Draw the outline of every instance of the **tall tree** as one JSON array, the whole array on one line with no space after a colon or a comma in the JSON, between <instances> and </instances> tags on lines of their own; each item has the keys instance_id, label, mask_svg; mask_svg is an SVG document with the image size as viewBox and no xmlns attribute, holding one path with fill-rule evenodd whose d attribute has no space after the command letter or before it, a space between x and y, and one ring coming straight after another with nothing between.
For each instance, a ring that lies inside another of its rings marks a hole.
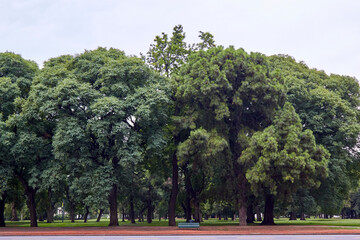
<instances>
[{"instance_id":1,"label":"tall tree","mask_svg":"<svg viewBox=\"0 0 360 240\"><path fill-rule=\"evenodd\" d=\"M275 117L273 125L260 132L255 133L251 138L249 146L243 153L240 159L242 163L246 164L248 168L246 176L251 185L252 191L257 195L261 194L265 196L265 214L262 224L269 225L274 224L273 213L275 200L284 201L291 199L291 195L301 186L302 188L320 186L320 178L325 178L327 171L327 165L330 155L324 147L316 145L314 136L310 130L302 131L302 126L299 118L294 109L290 103L286 103L281 111L280 109Z\"/></svg>"},{"instance_id":2,"label":"tall tree","mask_svg":"<svg viewBox=\"0 0 360 240\"><path fill-rule=\"evenodd\" d=\"M97 50L89 51L75 57L64 56L50 61L44 66L50 68L49 72L55 72L61 78L43 77L34 89L47 89L43 100L38 100L40 112L49 118L55 118L57 123L53 143L56 160L62 161L66 170L73 179L72 184L86 182L91 186L90 182L92 177L97 176L96 181L104 187L95 192L86 193L98 200L100 196L108 196L108 201L110 208L110 226L118 226L117 211L117 197L118 187L121 182L121 167L129 163L135 164L141 160L145 148L155 151L162 147L161 133L163 125L167 122L169 101L168 94L169 90L168 85L162 77L151 71L140 59L133 57L126 57L124 53L115 49L98 48ZM90 203L95 201L87 197L86 202ZM103 174L95 173L100 170Z\"/></svg>"},{"instance_id":3,"label":"tall tree","mask_svg":"<svg viewBox=\"0 0 360 240\"><path fill-rule=\"evenodd\" d=\"M5 220L4 213L5 207L6 193L10 188L10 181L13 177L13 173L11 165L11 161L10 150L14 140L14 136L7 128L5 122L1 120L1 112L0 114L0 227L5 227Z\"/></svg>"},{"instance_id":4,"label":"tall tree","mask_svg":"<svg viewBox=\"0 0 360 240\"><path fill-rule=\"evenodd\" d=\"M156 36L154 41L155 43L150 45L150 48L146 56L143 57L146 63L152 68L161 74L172 78L182 65L187 61L188 55L192 52L198 51L200 49L207 49L215 46L215 42L212 35L207 32L200 32L199 38L203 41L197 44L187 45L185 41L185 34L181 25L178 25L173 28L173 32L170 38L164 33L160 36ZM173 149L170 154L172 173L171 177L172 179L172 184L169 202L168 214L169 218L169 226L176 226L175 217L176 201L177 201L179 178L179 169L176 149L179 143L185 140L189 133L176 126L176 122L172 122L171 127L168 128L168 132L173 136L169 149ZM173 91L172 98L174 104L172 113L175 118L179 116L182 108L181 104L175 96L177 85L177 81L171 81Z\"/></svg>"},{"instance_id":5,"label":"tall tree","mask_svg":"<svg viewBox=\"0 0 360 240\"><path fill-rule=\"evenodd\" d=\"M4 188L0 190L1 194L6 187L6 182L15 174L23 185L28 199L28 206L31 214L31 226L36 226L36 213L33 206L35 206L35 193L30 185L29 181L31 177L34 186L37 178L36 174L31 174L30 171L36 172L36 167L31 167L31 159L28 164L25 160L27 157L32 158L34 154L39 156L38 152L32 152L30 156L26 154L30 154L27 144L32 145L28 141L34 140L35 135L33 135L34 125L26 127L27 130L21 127L27 125L26 120L20 113L21 109L20 105L28 95L33 78L38 69L38 67L35 62L23 59L20 55L9 52L0 53L0 117L1 125L2 149L2 155L0 159L1 166L0 171L2 172ZM1 216L3 216L3 209L0 207ZM26 164L28 169L22 171ZM0 225L4 225L0 219ZM2 198L6 197L3 193ZM22 150L20 144L24 147ZM17 98L17 104L15 101ZM7 122L5 126L5 121ZM23 132L23 130L28 132Z\"/></svg>"},{"instance_id":6,"label":"tall tree","mask_svg":"<svg viewBox=\"0 0 360 240\"><path fill-rule=\"evenodd\" d=\"M37 227L36 203L35 196L42 183L40 178L42 171L46 168L46 163L52 159L51 146L51 141L48 137L46 129L46 123L43 121L35 121L31 112L27 110L25 104L23 107L22 113L18 115L12 115L7 121L11 132L15 133L15 141L11 148L10 153L12 159L11 164L15 175L23 185L27 199L27 204L30 214L30 227Z\"/></svg>"},{"instance_id":7,"label":"tall tree","mask_svg":"<svg viewBox=\"0 0 360 240\"><path fill-rule=\"evenodd\" d=\"M246 205L247 181L245 177L245 168L238 160L246 146L249 136L255 131L261 130L271 123L276 108L284 102L284 95L280 80L276 72L269 72L268 64L265 56L257 53L248 54L242 49L236 50L232 47L225 49L221 46L204 51L200 51L189 56L187 64L183 65L176 78L177 86L176 98L182 105L182 111L177 120L182 129L192 132L200 128L213 132L227 143L227 150L223 152L223 160L227 160L229 168L227 179L231 187L232 195L240 216L239 225L246 225Z\"/></svg>"},{"instance_id":8,"label":"tall tree","mask_svg":"<svg viewBox=\"0 0 360 240\"><path fill-rule=\"evenodd\" d=\"M358 81L354 78L345 76L333 75L329 76L323 72L315 69L310 69L302 62L298 63L291 57L282 55L270 56L270 66L280 70L284 78L287 91L288 100L292 103L300 117L304 129L311 129L318 144L322 144L330 153L331 157L329 161L329 174L327 178L322 180L320 188L315 191L311 191L317 202L325 213L330 214L338 214L343 205L343 201L348 198L349 191L358 186L359 172L359 163L358 138L360 131L360 117L359 102L360 90Z\"/></svg>"}]
</instances>

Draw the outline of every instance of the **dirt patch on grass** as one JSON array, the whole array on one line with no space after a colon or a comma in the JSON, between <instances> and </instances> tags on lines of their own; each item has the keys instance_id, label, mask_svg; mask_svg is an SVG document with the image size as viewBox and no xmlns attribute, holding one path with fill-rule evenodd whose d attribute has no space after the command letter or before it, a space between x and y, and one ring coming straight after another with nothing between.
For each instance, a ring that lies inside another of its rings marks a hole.
<instances>
[{"instance_id":1,"label":"dirt patch on grass","mask_svg":"<svg viewBox=\"0 0 360 240\"><path fill-rule=\"evenodd\" d=\"M333 234L360 234L360 228L341 228L325 226L247 226L243 227L239 226L203 226L198 230L194 229L180 229L177 227L162 227L128 226L121 226L117 227L63 227L59 228L41 227L37 228L11 227L0 228L0 236L19 236L17 235L42 236L70 235L74 236L83 235L103 235L101 236L112 235L268 235L266 234L275 235L300 235Z\"/></svg>"}]
</instances>

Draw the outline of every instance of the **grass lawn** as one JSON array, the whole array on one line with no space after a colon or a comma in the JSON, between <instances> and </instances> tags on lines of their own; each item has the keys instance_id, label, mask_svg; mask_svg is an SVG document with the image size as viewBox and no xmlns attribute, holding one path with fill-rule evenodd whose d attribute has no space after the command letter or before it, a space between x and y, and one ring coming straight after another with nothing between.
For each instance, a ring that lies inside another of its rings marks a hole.
<instances>
[{"instance_id":1,"label":"grass lawn","mask_svg":"<svg viewBox=\"0 0 360 240\"><path fill-rule=\"evenodd\" d=\"M274 220L277 225L317 225L340 226L351 226L360 227L360 219L327 219L311 218L304 221L297 220L293 221L288 220L288 218L283 218ZM71 223L70 220L66 220L63 222L60 220L55 221L54 223L38 222L38 227L95 227L108 226L110 220L102 218L100 222L96 222L95 219L91 219L86 223L84 223L83 220L76 220L75 223ZM203 226L234 226L238 225L238 221L211 219L206 220L199 225ZM149 224L145 222L136 222L136 224L132 224L128 221L123 222L119 221L119 226L168 226L168 222L164 220L159 221L154 218L153 223ZM30 221L21 221L15 222L7 221L5 226L12 227L27 227L30 225ZM185 220L181 219L177 219L177 222L185 222ZM255 226L261 222L257 222L253 224L250 224Z\"/></svg>"},{"instance_id":2,"label":"grass lawn","mask_svg":"<svg viewBox=\"0 0 360 240\"><path fill-rule=\"evenodd\" d=\"M304 221L298 220L293 220L291 221L287 218L283 218L279 219L275 219L275 223L279 225L319 225L338 226L353 226L360 227L360 219L341 219L337 218L329 219L311 218Z\"/></svg>"}]
</instances>

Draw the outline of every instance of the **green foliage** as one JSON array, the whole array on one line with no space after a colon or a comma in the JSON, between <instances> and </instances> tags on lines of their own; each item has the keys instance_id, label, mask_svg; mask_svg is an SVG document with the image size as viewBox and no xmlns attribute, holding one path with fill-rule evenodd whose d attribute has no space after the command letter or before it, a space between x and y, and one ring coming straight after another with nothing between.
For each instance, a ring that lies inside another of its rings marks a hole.
<instances>
[{"instance_id":1,"label":"green foliage","mask_svg":"<svg viewBox=\"0 0 360 240\"><path fill-rule=\"evenodd\" d=\"M163 125L167 122L170 101L168 96L169 87L162 77L150 71L148 67L139 59L134 57L126 57L122 51L112 49L99 48L93 51L88 51L75 57L63 56L49 60L34 81L36 83L30 96L34 112L55 124L52 146L55 158L60 165L52 165L60 174L60 179L54 178L54 182L59 181L64 182L73 201L82 202L88 206L104 209L107 205L107 197L112 185L122 182L122 168L142 161L145 154L150 156L158 152L165 144L162 132Z\"/></svg>"},{"instance_id":2,"label":"green foliage","mask_svg":"<svg viewBox=\"0 0 360 240\"><path fill-rule=\"evenodd\" d=\"M8 126L6 126L5 121L13 114L17 112L15 100L20 97L26 97L30 89L31 82L34 75L38 69L37 65L32 61L25 60L19 55L8 52L0 53L0 141L0 174L1 178L0 185L0 192L6 191L8 181L13 177L12 173L13 173L14 164L13 160L14 158L13 154L17 154L12 149L16 139L15 133L10 130Z\"/></svg>"},{"instance_id":3,"label":"green foliage","mask_svg":"<svg viewBox=\"0 0 360 240\"><path fill-rule=\"evenodd\" d=\"M283 102L284 96L280 82L275 75L269 72L265 56L253 53L249 56L244 50L240 49L218 47L212 48L205 52L201 51L189 56L189 63L184 65L177 77L178 85L177 97L189 105L185 110L190 122L185 127L193 128L196 121L212 122L208 120L214 120L213 124L220 122L228 123L232 121L252 129L257 129L269 123L277 106Z\"/></svg>"},{"instance_id":4,"label":"green foliage","mask_svg":"<svg viewBox=\"0 0 360 240\"><path fill-rule=\"evenodd\" d=\"M20 91L22 97L26 97L30 89L31 84L34 76L38 69L37 64L33 61L23 59L20 55L9 52L0 53L0 78L7 77L11 79L11 81L17 85Z\"/></svg>"},{"instance_id":5,"label":"green foliage","mask_svg":"<svg viewBox=\"0 0 360 240\"><path fill-rule=\"evenodd\" d=\"M292 57L281 55L267 57L259 53L248 53L241 49L217 47L212 34L200 31L200 43L187 45L182 25L174 26L171 36L164 33L156 37L144 59L126 56L121 50L101 48L74 56L66 55L48 60L40 71L35 63L10 52L0 53L0 193L16 188L14 175L19 179L27 193L32 189L41 193L41 201L45 200L44 193L50 189L59 201L67 195L69 204L90 206L101 210L109 206L108 197L113 185L118 183L123 205L133 201L137 212L143 210L146 206L161 205L162 213L169 198L170 176L168 157L178 158L187 189L194 201L203 201L207 212L226 209L229 213L245 204L248 191L248 182L256 195L272 194L282 201L282 213L290 199L292 211L315 212L319 203L323 212L330 214L338 213L350 193L357 188L360 175L358 136L360 132L359 84L355 78L325 73L308 67L303 62L297 63ZM350 199L356 206L357 194ZM234 207L228 205L234 201L241 204ZM180 194L180 202L186 198ZM9 193L10 198L17 194Z\"/></svg>"},{"instance_id":6,"label":"green foliage","mask_svg":"<svg viewBox=\"0 0 360 240\"><path fill-rule=\"evenodd\" d=\"M178 118L179 124L182 128L195 129L201 127L210 131L216 130L217 134L220 135L230 148L233 141L237 144L246 142L246 136L256 130L262 128L270 123L277 106L282 103L284 97L280 83L267 69L267 64L264 56L257 54L248 55L244 50L240 49L236 50L233 48L223 49L223 47L218 47L190 55L188 64L184 65L176 79L178 86L176 95L180 102L184 103L183 110L183 118ZM231 149L232 154L237 155L236 151L241 151L242 145L239 150Z\"/></svg>"},{"instance_id":7,"label":"green foliage","mask_svg":"<svg viewBox=\"0 0 360 240\"><path fill-rule=\"evenodd\" d=\"M217 159L222 156L218 154L228 147L227 142L222 138L214 131L210 132L210 133L203 129L200 128L195 130L191 131L189 138L183 142L178 146L178 150L177 154L180 162L179 166L185 166L188 170L191 177L191 185L193 190L199 195L207 186L211 178L214 175L213 170L214 172L213 166L217 164Z\"/></svg>"},{"instance_id":8,"label":"green foliage","mask_svg":"<svg viewBox=\"0 0 360 240\"><path fill-rule=\"evenodd\" d=\"M199 31L199 38L203 41L195 45L197 46L196 50L205 50L216 46L215 44L214 37L211 33L207 32Z\"/></svg>"},{"instance_id":9,"label":"green foliage","mask_svg":"<svg viewBox=\"0 0 360 240\"><path fill-rule=\"evenodd\" d=\"M314 136L310 130L302 131L300 120L294 109L290 103L286 103L282 109L278 111L275 117L273 125L267 128L262 132L258 132L253 135L250 141L249 147L244 151L240 159L248 168L246 175L253 191L256 195L263 194L269 194L277 196L280 201L289 201L292 194L301 186L302 188L311 187L319 187L320 183L320 179L326 177L328 159L330 155L324 147L316 145Z\"/></svg>"},{"instance_id":10,"label":"green foliage","mask_svg":"<svg viewBox=\"0 0 360 240\"><path fill-rule=\"evenodd\" d=\"M297 63L293 58L286 56L279 55L270 57L270 67L281 70L287 91L288 101L292 103L301 119L301 123L305 129L311 129L314 135L317 143L322 145L330 152L331 156L329 160L329 175L322 183L319 189L313 192L312 194L325 212L332 214L339 212L350 190L358 185L359 174L358 153L358 136L360 131L359 118L359 84L356 79L346 76L332 75L328 76L323 72L308 68L304 63Z\"/></svg>"},{"instance_id":11,"label":"green foliage","mask_svg":"<svg viewBox=\"0 0 360 240\"><path fill-rule=\"evenodd\" d=\"M155 43L150 45L150 49L147 53L147 56L143 56L144 60L149 64L149 66L161 74L165 75L168 77L177 72L182 65L187 62L188 55L199 50L203 50L215 47L215 42L213 38L213 35L208 32L204 32L200 31L199 37L202 41L200 43L189 45L188 46L184 40L185 38L185 33L181 25L178 25L173 28L172 36L169 38L168 34L162 33L162 36L156 36L154 40Z\"/></svg>"},{"instance_id":12,"label":"green foliage","mask_svg":"<svg viewBox=\"0 0 360 240\"><path fill-rule=\"evenodd\" d=\"M189 51L184 41L185 37L185 34L181 25L178 25L173 28L173 32L171 38L168 37L168 34L162 33L162 36L156 36L154 42L156 43L150 45L150 48L147 54L148 56L146 59L150 66L156 71L169 77L171 73L175 71L184 63Z\"/></svg>"},{"instance_id":13,"label":"green foliage","mask_svg":"<svg viewBox=\"0 0 360 240\"><path fill-rule=\"evenodd\" d=\"M2 118L7 119L9 115L15 112L14 99L20 96L20 90L17 84L13 83L12 82L10 78L4 77L0 79L0 111L2 114Z\"/></svg>"}]
</instances>

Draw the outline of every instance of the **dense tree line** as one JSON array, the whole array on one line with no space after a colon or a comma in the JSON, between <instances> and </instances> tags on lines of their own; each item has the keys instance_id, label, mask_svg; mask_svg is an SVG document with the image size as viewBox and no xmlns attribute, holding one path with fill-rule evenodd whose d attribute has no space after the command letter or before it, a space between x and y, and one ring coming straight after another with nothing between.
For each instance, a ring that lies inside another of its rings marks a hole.
<instances>
[{"instance_id":1,"label":"dense tree line","mask_svg":"<svg viewBox=\"0 0 360 240\"><path fill-rule=\"evenodd\" d=\"M239 218L239 225L254 222L254 213L263 224L274 224L274 216L289 215L294 220L299 213L302 219L311 214L357 216L357 193L360 169L358 147L359 125L359 84L355 78L324 73L284 55L267 56L231 47L216 46L213 36L206 32L200 32L198 44L187 44L182 26L174 26L171 36L164 33L156 37L148 52L140 57L127 56L121 50L100 48L77 55L65 55L47 60L41 70L34 62L13 53L0 53L0 226L5 226L4 207L11 208L12 220L17 220L17 211L26 208L33 228L39 220L53 221L55 209L63 203L72 222L79 213L86 223L88 213L97 214L99 222L103 213L109 214L111 227L118 225L120 212L135 224L135 220L151 222L155 214L168 219L170 226L175 226L175 217L180 216L200 222L210 216Z\"/></svg>"}]
</instances>

